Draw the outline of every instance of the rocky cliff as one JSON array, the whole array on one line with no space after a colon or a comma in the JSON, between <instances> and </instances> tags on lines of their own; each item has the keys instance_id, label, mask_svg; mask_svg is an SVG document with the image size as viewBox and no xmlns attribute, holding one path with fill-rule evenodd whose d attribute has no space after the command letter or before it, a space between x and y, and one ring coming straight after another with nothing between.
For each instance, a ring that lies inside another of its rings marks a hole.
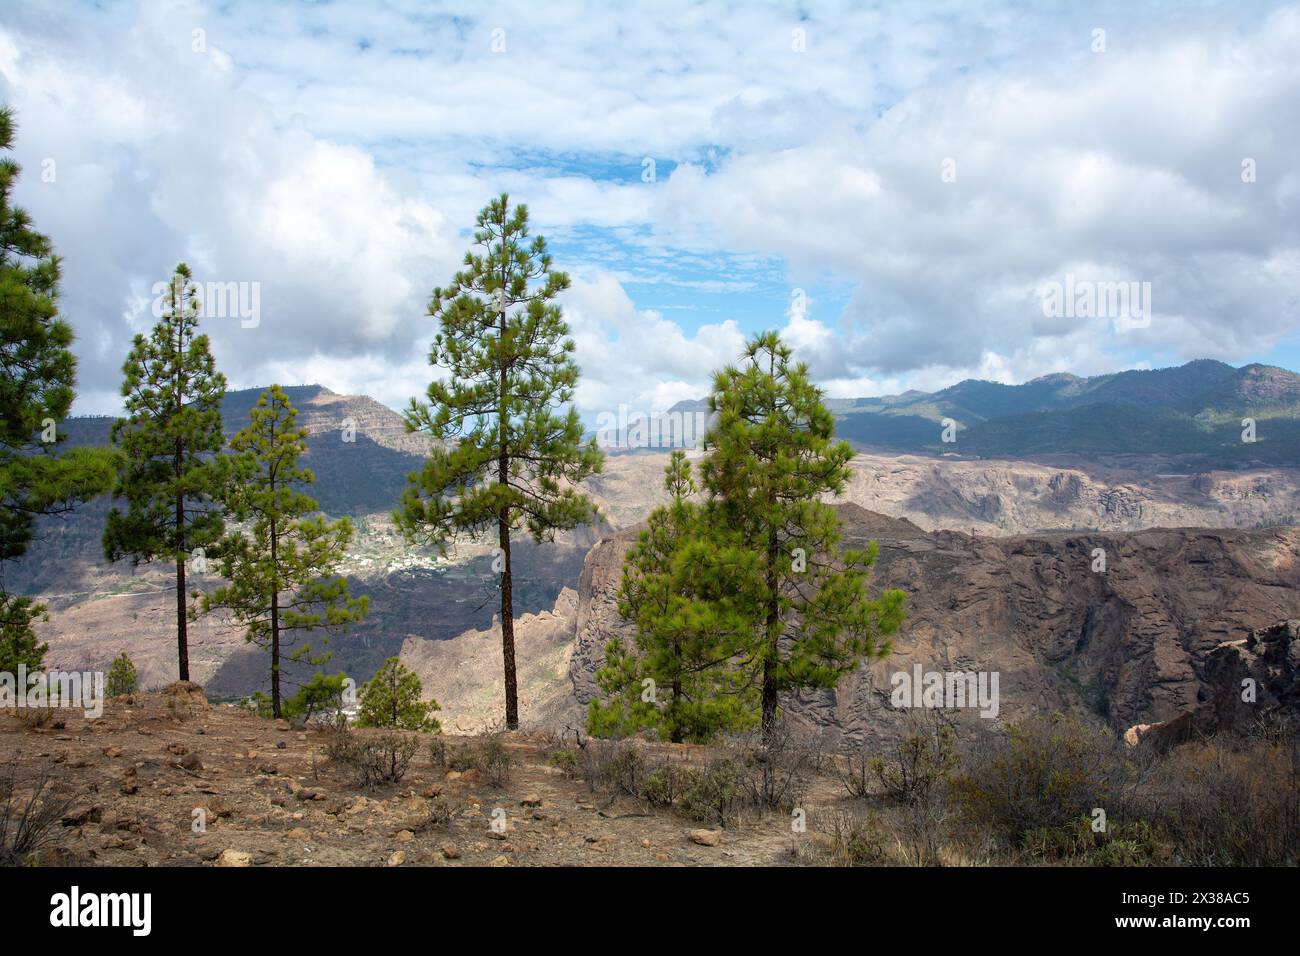
<instances>
[{"instance_id":1,"label":"rocky cliff","mask_svg":"<svg viewBox=\"0 0 1300 956\"><path fill-rule=\"evenodd\" d=\"M784 703L797 722L855 741L898 734L908 715L890 706L891 675L921 665L925 671L985 671L999 674L1000 716L1011 719L1043 711L1093 711L1121 730L1136 724L1162 722L1213 705L1232 688L1221 648L1228 641L1250 648L1251 633L1300 614L1300 529L1152 530L1130 533L1060 533L988 538L946 531L926 532L911 522L841 505L846 545L879 542L879 560L874 585L907 590L909 614L888 660L858 670L833 691L805 693ZM595 693L594 675L609 637L623 629L614 599L624 555L637 530L629 529L595 545L581 573L569 676L575 701L583 706ZM1092 570L1103 553L1106 570ZM1282 656L1299 654L1293 642Z\"/></svg>"}]
</instances>

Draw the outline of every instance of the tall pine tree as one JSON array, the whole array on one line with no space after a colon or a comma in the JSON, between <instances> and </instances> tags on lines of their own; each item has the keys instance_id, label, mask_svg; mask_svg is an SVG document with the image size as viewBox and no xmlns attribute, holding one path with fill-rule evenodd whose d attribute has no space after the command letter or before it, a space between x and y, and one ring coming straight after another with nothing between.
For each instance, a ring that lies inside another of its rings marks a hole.
<instances>
[{"instance_id":1,"label":"tall pine tree","mask_svg":"<svg viewBox=\"0 0 1300 956\"><path fill-rule=\"evenodd\" d=\"M32 541L37 516L63 512L111 488L113 479L112 455L100 449L72 449L57 455L62 435L57 424L68 415L74 398L76 361L70 349L73 337L72 327L58 316L57 295L61 268L49 238L35 230L28 212L12 204L11 197L22 168L5 154L0 160L0 563L25 555ZM39 642L31 626L44 610L29 597L7 593L0 573L0 671L14 671L20 663L34 670L41 666L45 645ZM0 107L0 155L12 150L15 127L11 110Z\"/></svg>"},{"instance_id":2,"label":"tall pine tree","mask_svg":"<svg viewBox=\"0 0 1300 956\"><path fill-rule=\"evenodd\" d=\"M653 728L664 740L706 743L719 733L746 729L756 717L757 695L740 663L750 635L752 596L741 590L755 579L756 556L705 527L703 507L689 499L696 489L684 451L672 452L664 481L671 503L654 511L626 558L619 596L620 615L633 626L633 648L617 636L607 644L605 663L595 677L606 699L590 701L587 727L594 736L624 736L643 728Z\"/></svg>"},{"instance_id":3,"label":"tall pine tree","mask_svg":"<svg viewBox=\"0 0 1300 956\"><path fill-rule=\"evenodd\" d=\"M571 403L579 371L571 356L575 348L555 297L569 285L566 274L551 271L551 258L540 235L529 243L527 206L513 206L504 194L479 212L472 250L448 287L434 289L428 312L441 322L428 361L449 374L430 383L424 403L413 399L406 415L408 429L428 434L439 443L419 472L412 475L394 518L408 537L442 546L454 536L496 530L501 573L500 596L507 728L519 727L514 638L511 549L512 533L523 527L536 541L552 538L555 530L576 527L595 518L595 507L574 486L601 468L602 456L593 441L583 446L581 423Z\"/></svg>"},{"instance_id":4,"label":"tall pine tree","mask_svg":"<svg viewBox=\"0 0 1300 956\"><path fill-rule=\"evenodd\" d=\"M709 405L716 418L705 440L709 451L702 467L702 483L709 495L707 523L737 537L758 559L753 578L742 592L755 596L753 630L748 657L760 693L763 737L770 740L776 724L780 695L803 688L832 688L863 661L882 657L890 651L887 639L903 621L905 593L891 588L874 600L867 595L868 578L877 553L874 541L866 550L840 549L839 516L822 498L841 493L850 475L851 446L832 442L834 420L808 375L807 365L793 362L791 352L775 332L766 332L749 342L739 367L729 367L716 374Z\"/></svg>"},{"instance_id":5,"label":"tall pine tree","mask_svg":"<svg viewBox=\"0 0 1300 956\"><path fill-rule=\"evenodd\" d=\"M281 669L282 649L295 643L297 636L321 627L342 628L365 617L369 608L369 597L351 597L347 580L336 572L354 532L348 517L329 522L318 511L318 502L299 489L314 482L313 472L298 465L298 460L307 450L307 430L296 425L297 412L280 386L274 384L263 392L250 414L250 423L233 437L223 498L235 520L251 523L247 530L228 533L216 548L220 574L231 582L202 597L202 610L228 609L236 622L246 627L246 639L269 648L272 715L282 717ZM326 655L314 654L311 644L299 644L289 658L323 664Z\"/></svg>"},{"instance_id":6,"label":"tall pine tree","mask_svg":"<svg viewBox=\"0 0 1300 956\"><path fill-rule=\"evenodd\" d=\"M226 388L226 378L216 371L207 336L198 333L199 298L188 267L181 262L169 282L162 318L148 337L137 334L123 369L125 378L121 391L128 416L115 422L111 439L121 453L116 497L127 503L125 514L115 506L109 514L102 545L110 562L129 556L135 564L167 558L174 560L176 572L176 613L179 680L189 680L186 583L186 560L198 550L210 548L224 532L223 509L216 496L220 486L222 434L221 404Z\"/></svg>"}]
</instances>

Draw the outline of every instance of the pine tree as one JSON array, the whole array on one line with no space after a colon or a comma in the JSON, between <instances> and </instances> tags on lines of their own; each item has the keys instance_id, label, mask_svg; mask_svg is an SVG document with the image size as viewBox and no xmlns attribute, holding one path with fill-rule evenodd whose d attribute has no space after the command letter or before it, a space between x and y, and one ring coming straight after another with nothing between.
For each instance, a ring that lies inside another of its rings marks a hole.
<instances>
[{"instance_id":1,"label":"pine tree","mask_svg":"<svg viewBox=\"0 0 1300 956\"><path fill-rule=\"evenodd\" d=\"M742 592L756 597L749 663L760 691L763 738L769 740L775 729L780 695L804 688L832 688L863 661L883 657L890 651L887 639L903 621L905 593L891 588L872 600L867 593L869 574L878 552L874 541L864 550L840 550L839 516L822 498L841 493L850 475L851 448L846 442L832 443L834 420L808 376L806 364L792 362L790 349L771 331L749 342L739 368L729 367L716 374L709 405L716 418L705 440L709 451L702 467L702 482L709 495L707 524L735 535L758 560L754 578Z\"/></svg>"},{"instance_id":2,"label":"pine tree","mask_svg":"<svg viewBox=\"0 0 1300 956\"><path fill-rule=\"evenodd\" d=\"M110 698L120 696L134 694L138 689L138 678L137 671L128 654L124 651L114 659L106 677L105 695Z\"/></svg>"},{"instance_id":3,"label":"pine tree","mask_svg":"<svg viewBox=\"0 0 1300 956\"><path fill-rule=\"evenodd\" d=\"M436 700L421 701L422 687L418 675L400 663L399 657L387 659L374 678L362 687L359 696L358 727L381 727L438 733L442 730L439 721L431 715L441 709Z\"/></svg>"},{"instance_id":4,"label":"pine tree","mask_svg":"<svg viewBox=\"0 0 1300 956\"><path fill-rule=\"evenodd\" d=\"M187 265L179 263L169 284L163 315L148 337L137 334L123 369L125 378L121 391L128 417L115 422L111 439L121 453L116 496L128 504L125 514L115 506L109 514L103 541L105 553L111 562L130 555L134 565L170 557L176 569L176 613L179 680L189 680L185 564L190 555L217 542L224 529L221 505L216 499L222 471L219 453L223 443L221 407L227 381L215 368L207 336L197 332L200 303Z\"/></svg>"},{"instance_id":5,"label":"pine tree","mask_svg":"<svg viewBox=\"0 0 1300 956\"><path fill-rule=\"evenodd\" d=\"M697 490L684 451L672 452L664 481L672 501L654 511L626 559L619 597L620 615L634 626L633 649L616 636L606 647L606 664L596 674L597 683L608 699L590 701L587 727L594 736L624 736L642 728L654 728L664 740L707 743L719 733L742 730L752 723L758 706L756 696L736 658L743 652L751 621L742 587L754 580L755 555L707 528L702 507L688 499Z\"/></svg>"},{"instance_id":6,"label":"pine tree","mask_svg":"<svg viewBox=\"0 0 1300 956\"><path fill-rule=\"evenodd\" d=\"M426 402L412 401L406 415L408 429L428 434L439 443L419 473L413 474L394 518L409 538L443 546L454 536L496 530L501 574L500 597L507 728L519 727L513 620L511 533L522 526L538 541L552 538L555 530L575 527L595 519L596 508L574 486L601 468L602 456L593 441L583 446L581 423L571 403L579 369L572 359L574 347L555 297L569 285L566 274L551 271L551 259L541 236L528 243L528 209L501 195L478 214L474 241L480 252L470 251L448 288L435 288L428 310L441 323L428 360L450 374L429 384Z\"/></svg>"},{"instance_id":7,"label":"pine tree","mask_svg":"<svg viewBox=\"0 0 1300 956\"><path fill-rule=\"evenodd\" d=\"M11 196L22 169L11 158L0 158L0 563L23 555L31 544L35 520L39 515L63 512L111 488L113 479L112 455L98 449L74 449L56 455L62 436L57 426L69 413L74 397L76 361L70 349L74 336L70 325L58 316L57 297L61 266L48 237L35 230L28 212L12 204ZM44 611L43 605L0 589L0 671L22 663L35 670L40 667L46 645L38 641L31 625ZM12 111L0 107L0 155L13 149L14 125Z\"/></svg>"},{"instance_id":8,"label":"pine tree","mask_svg":"<svg viewBox=\"0 0 1300 956\"><path fill-rule=\"evenodd\" d=\"M300 467L297 460L307 452L306 429L297 426L297 412L279 385L264 390L250 414L250 423L231 439L223 499L231 515L242 523L251 522L246 534L238 530L225 535L215 550L221 575L230 582L201 598L204 613L216 608L228 609L236 622L246 628L246 640L268 647L271 660L271 706L274 717L282 717L281 669L282 649L294 645L300 636L320 627L343 628L367 616L369 597L352 598L346 578L336 573L354 533L351 521L346 517L330 522L318 513L318 502L299 489L314 482L312 471ZM322 663L328 658L304 643L295 647L289 659Z\"/></svg>"}]
</instances>

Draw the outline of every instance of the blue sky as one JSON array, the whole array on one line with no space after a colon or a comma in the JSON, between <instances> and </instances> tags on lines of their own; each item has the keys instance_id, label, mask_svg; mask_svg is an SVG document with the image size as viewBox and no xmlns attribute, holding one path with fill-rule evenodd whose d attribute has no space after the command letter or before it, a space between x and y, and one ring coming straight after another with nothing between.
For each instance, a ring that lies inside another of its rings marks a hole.
<instances>
[{"instance_id":1,"label":"blue sky","mask_svg":"<svg viewBox=\"0 0 1300 956\"><path fill-rule=\"evenodd\" d=\"M150 288L184 258L201 281L258 283L262 316L254 328L213 316L208 323L219 363L235 387L311 381L401 406L428 382L426 297L456 269L476 210L501 190L526 203L574 285L564 299L584 373L576 401L587 418L622 404L650 412L705 391L711 370L735 356L748 333L779 328L830 394L840 397L942 387L969 376L1014 383L1059 370L1087 374L1206 358L1300 367L1300 6L1293 3L1100 4L906 3L429 4L184 2L59 5L0 0L0 98L19 112L20 197L64 257L63 311L77 329L83 412L116 412L120 365L132 334L152 324ZM1127 328L1106 314L1061 321L1043 315L1044 289L1068 276L1080 282L1150 282L1151 323Z\"/></svg>"}]
</instances>

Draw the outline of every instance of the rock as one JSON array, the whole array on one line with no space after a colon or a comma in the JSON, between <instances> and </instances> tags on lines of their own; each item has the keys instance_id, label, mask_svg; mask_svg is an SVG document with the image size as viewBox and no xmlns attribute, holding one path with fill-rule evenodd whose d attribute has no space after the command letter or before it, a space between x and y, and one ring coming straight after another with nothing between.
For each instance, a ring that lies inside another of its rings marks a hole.
<instances>
[{"instance_id":1,"label":"rock","mask_svg":"<svg viewBox=\"0 0 1300 956\"><path fill-rule=\"evenodd\" d=\"M511 866L511 861L506 855L500 855L491 860L488 865L490 867L507 867Z\"/></svg>"},{"instance_id":2,"label":"rock","mask_svg":"<svg viewBox=\"0 0 1300 956\"><path fill-rule=\"evenodd\" d=\"M233 809L219 797L213 796L192 805L197 809L203 809L208 817L225 819L233 816Z\"/></svg>"},{"instance_id":3,"label":"rock","mask_svg":"<svg viewBox=\"0 0 1300 956\"><path fill-rule=\"evenodd\" d=\"M455 842L445 842L439 847L445 859L453 860L461 858L461 851Z\"/></svg>"},{"instance_id":4,"label":"rock","mask_svg":"<svg viewBox=\"0 0 1300 956\"><path fill-rule=\"evenodd\" d=\"M689 832L689 837L692 842L699 845L709 847L716 847L720 845L721 841L721 835L720 831L704 829L694 829Z\"/></svg>"},{"instance_id":5,"label":"rock","mask_svg":"<svg viewBox=\"0 0 1300 956\"><path fill-rule=\"evenodd\" d=\"M218 857L216 864L217 867L250 867L252 864L252 856L250 853L229 848L222 851Z\"/></svg>"},{"instance_id":6,"label":"rock","mask_svg":"<svg viewBox=\"0 0 1300 956\"><path fill-rule=\"evenodd\" d=\"M112 746L104 747L102 751L105 757L112 758L120 757L123 753L123 751L120 747Z\"/></svg>"},{"instance_id":7,"label":"rock","mask_svg":"<svg viewBox=\"0 0 1300 956\"><path fill-rule=\"evenodd\" d=\"M178 681L169 685L162 690L161 694L170 709L182 707L190 713L208 708L208 703L202 689L198 684L188 681Z\"/></svg>"},{"instance_id":8,"label":"rock","mask_svg":"<svg viewBox=\"0 0 1300 956\"><path fill-rule=\"evenodd\" d=\"M542 797L533 791L522 796L520 800L520 805L524 807L541 807L543 803Z\"/></svg>"},{"instance_id":9,"label":"rock","mask_svg":"<svg viewBox=\"0 0 1300 956\"><path fill-rule=\"evenodd\" d=\"M132 795L138 792L139 787L138 780L138 770L133 766L128 766L123 774L122 781L119 788L120 792L125 795Z\"/></svg>"},{"instance_id":10,"label":"rock","mask_svg":"<svg viewBox=\"0 0 1300 956\"><path fill-rule=\"evenodd\" d=\"M414 838L414 833L410 830L404 829L397 832L394 837L399 843L411 842Z\"/></svg>"},{"instance_id":11,"label":"rock","mask_svg":"<svg viewBox=\"0 0 1300 956\"><path fill-rule=\"evenodd\" d=\"M406 854L401 850L395 852L388 858L388 867L400 867L406 860Z\"/></svg>"},{"instance_id":12,"label":"rock","mask_svg":"<svg viewBox=\"0 0 1300 956\"><path fill-rule=\"evenodd\" d=\"M294 840L307 840L310 836L307 830L301 827L295 827L286 833L286 838Z\"/></svg>"},{"instance_id":13,"label":"rock","mask_svg":"<svg viewBox=\"0 0 1300 956\"><path fill-rule=\"evenodd\" d=\"M178 765L183 769L193 772L199 772L205 767L198 753L192 751L185 754L180 760Z\"/></svg>"},{"instance_id":14,"label":"rock","mask_svg":"<svg viewBox=\"0 0 1300 956\"><path fill-rule=\"evenodd\" d=\"M61 820L63 826L78 826L90 822L97 822L101 820L101 807L88 805L77 805L64 814Z\"/></svg>"}]
</instances>

